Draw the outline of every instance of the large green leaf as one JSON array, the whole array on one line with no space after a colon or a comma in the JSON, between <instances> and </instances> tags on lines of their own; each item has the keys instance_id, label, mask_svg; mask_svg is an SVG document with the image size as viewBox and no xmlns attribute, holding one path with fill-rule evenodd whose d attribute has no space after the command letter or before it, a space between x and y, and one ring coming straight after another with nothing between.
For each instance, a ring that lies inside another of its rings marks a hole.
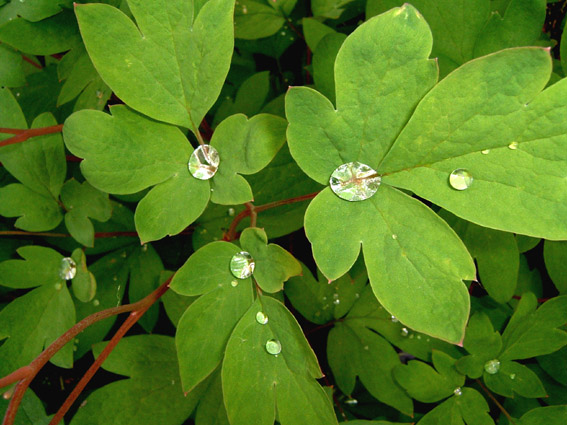
<instances>
[{"instance_id":1,"label":"large green leaf","mask_svg":"<svg viewBox=\"0 0 567 425\"><path fill-rule=\"evenodd\" d=\"M228 343L222 369L222 378L223 392L229 420L232 425L247 425L251 423L259 425L271 425L275 422L277 408L279 422L283 425L292 425L300 423L307 423L315 425L329 425L337 423L330 400L315 379L322 376L315 356L304 337L298 324L283 304L269 297L259 297L242 318L234 330ZM270 354L265 347L268 341L281 345L281 353ZM257 320L257 315L260 311L269 318L264 325Z\"/></svg>"},{"instance_id":2,"label":"large green leaf","mask_svg":"<svg viewBox=\"0 0 567 425\"><path fill-rule=\"evenodd\" d=\"M129 0L128 5L136 20L136 24L118 9L102 4L77 5L76 11L82 36L89 54L97 70L103 79L124 102L133 108L156 119L190 128L193 132L197 132L202 119L218 97L229 67L233 49L233 0L211 0L206 3L180 0L162 0L149 2L141 0Z\"/></svg>"},{"instance_id":3,"label":"large green leaf","mask_svg":"<svg viewBox=\"0 0 567 425\"><path fill-rule=\"evenodd\" d=\"M54 284L61 283L61 279L59 275L60 264L63 257L57 252L49 248L39 246L27 245L17 249L17 252L23 259L13 259L4 261L0 263L0 285L8 287L21 289L26 288L31 288L48 284Z\"/></svg>"},{"instance_id":4,"label":"large green leaf","mask_svg":"<svg viewBox=\"0 0 567 425\"><path fill-rule=\"evenodd\" d=\"M563 405L564 406L550 406L533 409L525 414L520 418L519 425L563 425L567 419L567 406Z\"/></svg>"}]
</instances>

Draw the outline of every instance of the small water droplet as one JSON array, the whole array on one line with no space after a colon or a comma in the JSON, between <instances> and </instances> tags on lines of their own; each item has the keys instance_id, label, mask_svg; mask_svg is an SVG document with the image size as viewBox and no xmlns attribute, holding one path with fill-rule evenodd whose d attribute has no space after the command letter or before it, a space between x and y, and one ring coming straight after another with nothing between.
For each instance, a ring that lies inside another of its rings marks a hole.
<instances>
[{"instance_id":1,"label":"small water droplet","mask_svg":"<svg viewBox=\"0 0 567 425\"><path fill-rule=\"evenodd\" d=\"M514 142L516 141L512 142L508 145L508 148L512 150L516 150L517 149L519 145L518 142Z\"/></svg>"},{"instance_id":2,"label":"small water droplet","mask_svg":"<svg viewBox=\"0 0 567 425\"><path fill-rule=\"evenodd\" d=\"M501 364L499 360L495 359L494 359L485 363L484 367L485 371L489 374L494 374L498 373Z\"/></svg>"},{"instance_id":3,"label":"small water droplet","mask_svg":"<svg viewBox=\"0 0 567 425\"><path fill-rule=\"evenodd\" d=\"M359 293L355 293L355 297L356 299L360 298L360 294Z\"/></svg>"},{"instance_id":4,"label":"small water droplet","mask_svg":"<svg viewBox=\"0 0 567 425\"><path fill-rule=\"evenodd\" d=\"M92 303L94 304L92 305L96 307L100 305L100 301L98 299L94 299Z\"/></svg>"},{"instance_id":5,"label":"small water droplet","mask_svg":"<svg viewBox=\"0 0 567 425\"><path fill-rule=\"evenodd\" d=\"M256 321L260 324L264 325L268 323L268 317L264 312L260 311L256 313Z\"/></svg>"},{"instance_id":6,"label":"small water droplet","mask_svg":"<svg viewBox=\"0 0 567 425\"><path fill-rule=\"evenodd\" d=\"M462 394L462 389L459 387L454 390L454 394L457 396L461 396Z\"/></svg>"},{"instance_id":7,"label":"small water droplet","mask_svg":"<svg viewBox=\"0 0 567 425\"><path fill-rule=\"evenodd\" d=\"M142 250L143 252L147 252L148 248L148 245L147 244L143 244L142 246Z\"/></svg>"},{"instance_id":8,"label":"small water droplet","mask_svg":"<svg viewBox=\"0 0 567 425\"><path fill-rule=\"evenodd\" d=\"M239 282L236 280L232 280L231 282L231 286L233 287L237 287Z\"/></svg>"},{"instance_id":9,"label":"small water droplet","mask_svg":"<svg viewBox=\"0 0 567 425\"><path fill-rule=\"evenodd\" d=\"M77 344L79 344L79 340L77 337L75 340L74 338L74 343Z\"/></svg>"},{"instance_id":10,"label":"small water droplet","mask_svg":"<svg viewBox=\"0 0 567 425\"><path fill-rule=\"evenodd\" d=\"M468 170L464 169L456 169L450 174L449 178L449 182L452 187L457 190L464 190L469 188L473 182L473 178L471 174Z\"/></svg>"},{"instance_id":11,"label":"small water droplet","mask_svg":"<svg viewBox=\"0 0 567 425\"><path fill-rule=\"evenodd\" d=\"M511 380L514 380L516 376L516 374L510 374L510 376L509 376Z\"/></svg>"},{"instance_id":12,"label":"small water droplet","mask_svg":"<svg viewBox=\"0 0 567 425\"><path fill-rule=\"evenodd\" d=\"M73 347L73 351L75 351L75 353L78 349L78 348L75 344Z\"/></svg>"},{"instance_id":13,"label":"small water droplet","mask_svg":"<svg viewBox=\"0 0 567 425\"><path fill-rule=\"evenodd\" d=\"M323 296L322 300L325 301L327 300L327 297L325 296Z\"/></svg>"},{"instance_id":14,"label":"small water droplet","mask_svg":"<svg viewBox=\"0 0 567 425\"><path fill-rule=\"evenodd\" d=\"M401 329L401 336L406 337L409 335L409 330L405 327Z\"/></svg>"},{"instance_id":15,"label":"small water droplet","mask_svg":"<svg viewBox=\"0 0 567 425\"><path fill-rule=\"evenodd\" d=\"M369 198L373 196L379 188L381 181L381 177L370 166L357 162L351 162L339 166L332 174L329 181L331 189L334 193L342 199L349 201L361 201Z\"/></svg>"},{"instance_id":16,"label":"small water droplet","mask_svg":"<svg viewBox=\"0 0 567 425\"><path fill-rule=\"evenodd\" d=\"M207 180L213 177L217 171L220 161L218 151L213 147L209 145L203 145L196 148L191 155L188 164L189 171L193 177L202 180Z\"/></svg>"},{"instance_id":17,"label":"small water droplet","mask_svg":"<svg viewBox=\"0 0 567 425\"><path fill-rule=\"evenodd\" d=\"M118 277L117 276L113 276L113 281L117 281L118 279Z\"/></svg>"},{"instance_id":18,"label":"small water droplet","mask_svg":"<svg viewBox=\"0 0 567 425\"><path fill-rule=\"evenodd\" d=\"M417 338L419 340L422 338L421 335L417 335L416 339Z\"/></svg>"},{"instance_id":19,"label":"small water droplet","mask_svg":"<svg viewBox=\"0 0 567 425\"><path fill-rule=\"evenodd\" d=\"M391 315L391 320L393 323L397 323L400 321L393 315Z\"/></svg>"},{"instance_id":20,"label":"small water droplet","mask_svg":"<svg viewBox=\"0 0 567 425\"><path fill-rule=\"evenodd\" d=\"M282 348L280 342L274 339L271 339L266 342L265 347L266 351L270 354L276 356L281 353Z\"/></svg>"},{"instance_id":21,"label":"small water droplet","mask_svg":"<svg viewBox=\"0 0 567 425\"><path fill-rule=\"evenodd\" d=\"M96 93L96 97L100 99L101 97L102 99L103 94L104 93L100 90L97 90Z\"/></svg>"},{"instance_id":22,"label":"small water droplet","mask_svg":"<svg viewBox=\"0 0 567 425\"><path fill-rule=\"evenodd\" d=\"M358 400L353 398L349 398L344 401L344 404L349 405L356 405L358 404Z\"/></svg>"},{"instance_id":23,"label":"small water droplet","mask_svg":"<svg viewBox=\"0 0 567 425\"><path fill-rule=\"evenodd\" d=\"M229 208L227 211L228 216L232 216L231 217L235 215L235 209L233 208Z\"/></svg>"},{"instance_id":24,"label":"small water droplet","mask_svg":"<svg viewBox=\"0 0 567 425\"><path fill-rule=\"evenodd\" d=\"M367 351L369 350L369 346L367 345L366 345L362 348Z\"/></svg>"},{"instance_id":25,"label":"small water droplet","mask_svg":"<svg viewBox=\"0 0 567 425\"><path fill-rule=\"evenodd\" d=\"M397 240L398 238L399 237L395 234L392 234L392 239Z\"/></svg>"},{"instance_id":26,"label":"small water droplet","mask_svg":"<svg viewBox=\"0 0 567 425\"><path fill-rule=\"evenodd\" d=\"M4 398L2 399L9 400L12 396L13 395L15 388L15 384L13 387L3 393L2 397Z\"/></svg>"},{"instance_id":27,"label":"small water droplet","mask_svg":"<svg viewBox=\"0 0 567 425\"><path fill-rule=\"evenodd\" d=\"M246 14L248 13L246 5L243 5L242 8L242 14Z\"/></svg>"},{"instance_id":28,"label":"small water droplet","mask_svg":"<svg viewBox=\"0 0 567 425\"><path fill-rule=\"evenodd\" d=\"M83 407L87 405L88 400L84 400L80 405L80 407Z\"/></svg>"},{"instance_id":29,"label":"small water droplet","mask_svg":"<svg viewBox=\"0 0 567 425\"><path fill-rule=\"evenodd\" d=\"M335 299L334 301L333 299L333 304L335 305L339 305L340 303L340 299Z\"/></svg>"},{"instance_id":30,"label":"small water droplet","mask_svg":"<svg viewBox=\"0 0 567 425\"><path fill-rule=\"evenodd\" d=\"M490 153L490 149L485 149L480 152L484 155L486 155Z\"/></svg>"},{"instance_id":31,"label":"small water droplet","mask_svg":"<svg viewBox=\"0 0 567 425\"><path fill-rule=\"evenodd\" d=\"M59 271L60 278L65 280L69 280L74 278L76 274L76 263L71 257L66 257L61 260Z\"/></svg>"},{"instance_id":32,"label":"small water droplet","mask_svg":"<svg viewBox=\"0 0 567 425\"><path fill-rule=\"evenodd\" d=\"M62 289L62 284L60 283L56 283L54 286L55 290L58 291Z\"/></svg>"},{"instance_id":33,"label":"small water droplet","mask_svg":"<svg viewBox=\"0 0 567 425\"><path fill-rule=\"evenodd\" d=\"M16 97L20 97L20 92L17 92L16 95Z\"/></svg>"},{"instance_id":34,"label":"small water droplet","mask_svg":"<svg viewBox=\"0 0 567 425\"><path fill-rule=\"evenodd\" d=\"M253 258L249 253L245 251L241 251L233 256L230 262L230 269L232 274L239 279L244 279L250 277L253 273L255 267L255 263Z\"/></svg>"}]
</instances>

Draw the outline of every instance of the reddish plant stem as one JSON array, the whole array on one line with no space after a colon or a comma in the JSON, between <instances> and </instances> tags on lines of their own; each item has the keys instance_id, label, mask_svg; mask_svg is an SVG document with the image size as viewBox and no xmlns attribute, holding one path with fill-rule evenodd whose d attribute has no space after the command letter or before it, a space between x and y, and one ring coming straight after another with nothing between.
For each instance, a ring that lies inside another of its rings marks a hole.
<instances>
[{"instance_id":1,"label":"reddish plant stem","mask_svg":"<svg viewBox=\"0 0 567 425\"><path fill-rule=\"evenodd\" d=\"M297 36L303 40L305 40L304 36L300 30L294 25L291 19L286 17L286 20L289 27Z\"/></svg>"},{"instance_id":2,"label":"reddish plant stem","mask_svg":"<svg viewBox=\"0 0 567 425\"><path fill-rule=\"evenodd\" d=\"M18 409L25 392L34 378L44 365L64 346L73 339L86 328L99 321L125 312L133 312L117 332L117 335L125 328L124 332L117 337L116 334L111 341L116 340L106 357L127 331L168 289L173 276L172 276L153 292L138 302L111 308L97 312L83 319L68 330L55 341L28 365L23 367L0 379L0 388L4 387L15 382L20 381L16 387L5 415L2 425L13 425ZM93 375L105 358L102 358L99 364L92 373ZM98 363L96 361L89 371Z\"/></svg>"},{"instance_id":3,"label":"reddish plant stem","mask_svg":"<svg viewBox=\"0 0 567 425\"><path fill-rule=\"evenodd\" d=\"M516 425L516 423L511 416L507 411L491 392L483 383L480 379L476 379L475 381L477 382L482 389L494 403L506 417L511 424Z\"/></svg>"},{"instance_id":4,"label":"reddish plant stem","mask_svg":"<svg viewBox=\"0 0 567 425\"><path fill-rule=\"evenodd\" d=\"M210 141L212 137L213 133L213 131L212 129L206 120L207 119L203 119L201 123L201 126L204 132L203 137L206 141Z\"/></svg>"},{"instance_id":5,"label":"reddish plant stem","mask_svg":"<svg viewBox=\"0 0 567 425\"><path fill-rule=\"evenodd\" d=\"M11 137L0 142L0 147L18 143L25 141L33 137L61 132L63 128L63 124L60 124L52 126L39 128L29 129L20 129L4 128L0 128L0 133L14 134L15 136Z\"/></svg>"},{"instance_id":6,"label":"reddish plant stem","mask_svg":"<svg viewBox=\"0 0 567 425\"><path fill-rule=\"evenodd\" d=\"M247 204L247 209L239 213L233 220L230 226L223 239L223 240L227 241L231 241L235 240L237 236L236 231L237 227L243 219L251 215L252 211L256 214L263 211L273 208L285 205L312 199L320 192L315 192L313 193L304 195L296 197L278 201L276 201L258 206L254 206L250 203ZM248 204L252 205L252 208L248 206Z\"/></svg>"},{"instance_id":7,"label":"reddish plant stem","mask_svg":"<svg viewBox=\"0 0 567 425\"><path fill-rule=\"evenodd\" d=\"M26 62L30 64L38 69L43 69L43 67L39 64L35 62L31 59L24 55L22 55L22 59Z\"/></svg>"},{"instance_id":8,"label":"reddish plant stem","mask_svg":"<svg viewBox=\"0 0 567 425\"><path fill-rule=\"evenodd\" d=\"M84 159L75 156L73 155L66 155L66 161L69 162L80 162Z\"/></svg>"},{"instance_id":9,"label":"reddish plant stem","mask_svg":"<svg viewBox=\"0 0 567 425\"><path fill-rule=\"evenodd\" d=\"M253 203L246 203L247 210L249 211L250 219L250 226L252 227L256 227L257 221L257 212Z\"/></svg>"},{"instance_id":10,"label":"reddish plant stem","mask_svg":"<svg viewBox=\"0 0 567 425\"><path fill-rule=\"evenodd\" d=\"M552 298L538 298L537 301L539 303L543 303L551 299ZM521 299L521 296L517 295L515 295L511 298L519 300Z\"/></svg>"}]
</instances>

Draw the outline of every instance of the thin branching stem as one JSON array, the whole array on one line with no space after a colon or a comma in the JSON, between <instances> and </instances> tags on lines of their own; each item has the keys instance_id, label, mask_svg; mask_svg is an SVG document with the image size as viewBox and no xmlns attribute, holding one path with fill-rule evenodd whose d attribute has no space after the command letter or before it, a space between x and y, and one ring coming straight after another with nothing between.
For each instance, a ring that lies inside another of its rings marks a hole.
<instances>
[{"instance_id":1,"label":"thin branching stem","mask_svg":"<svg viewBox=\"0 0 567 425\"><path fill-rule=\"evenodd\" d=\"M59 124L52 126L39 128L27 129L0 128L0 133L14 134L14 136L4 140L0 141L0 148L9 145L23 142L33 137L57 133L61 132L63 128L63 124Z\"/></svg>"}]
</instances>

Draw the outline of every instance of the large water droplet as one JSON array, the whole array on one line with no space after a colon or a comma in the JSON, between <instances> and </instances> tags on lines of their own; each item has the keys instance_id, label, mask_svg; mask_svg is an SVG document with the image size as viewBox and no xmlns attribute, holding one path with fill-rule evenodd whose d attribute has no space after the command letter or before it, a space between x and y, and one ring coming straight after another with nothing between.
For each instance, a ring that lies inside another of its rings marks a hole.
<instances>
[{"instance_id":1,"label":"large water droplet","mask_svg":"<svg viewBox=\"0 0 567 425\"><path fill-rule=\"evenodd\" d=\"M518 142L514 142L516 141L512 142L508 145L508 148L512 150L516 150L517 149L519 145Z\"/></svg>"},{"instance_id":2,"label":"large water droplet","mask_svg":"<svg viewBox=\"0 0 567 425\"><path fill-rule=\"evenodd\" d=\"M214 176L218 168L220 160L219 158L218 151L213 147L209 145L201 145L194 150L188 162L188 168L193 177L202 180L208 180Z\"/></svg>"},{"instance_id":3,"label":"large water droplet","mask_svg":"<svg viewBox=\"0 0 567 425\"><path fill-rule=\"evenodd\" d=\"M485 363L484 368L487 373L492 374L497 374L500 369L501 362L498 360L496 358Z\"/></svg>"},{"instance_id":4,"label":"large water droplet","mask_svg":"<svg viewBox=\"0 0 567 425\"><path fill-rule=\"evenodd\" d=\"M471 174L468 170L464 169L456 169L450 174L449 178L449 182L452 187L457 190L464 190L469 188L473 182L473 178Z\"/></svg>"},{"instance_id":5,"label":"large water droplet","mask_svg":"<svg viewBox=\"0 0 567 425\"><path fill-rule=\"evenodd\" d=\"M461 396L462 394L462 389L459 387L454 390L454 394L457 396Z\"/></svg>"},{"instance_id":6,"label":"large water droplet","mask_svg":"<svg viewBox=\"0 0 567 425\"><path fill-rule=\"evenodd\" d=\"M256 313L256 321L260 324L264 325L268 323L268 317L264 312L260 311Z\"/></svg>"},{"instance_id":7,"label":"large water droplet","mask_svg":"<svg viewBox=\"0 0 567 425\"><path fill-rule=\"evenodd\" d=\"M240 279L244 279L250 277L253 273L255 266L254 260L249 253L245 251L241 251L233 256L230 262L230 269L232 274L236 277Z\"/></svg>"},{"instance_id":8,"label":"large water droplet","mask_svg":"<svg viewBox=\"0 0 567 425\"><path fill-rule=\"evenodd\" d=\"M59 271L59 274L60 278L65 280L69 280L74 278L76 274L76 264L73 259L69 257L66 257L61 260Z\"/></svg>"},{"instance_id":9,"label":"large water droplet","mask_svg":"<svg viewBox=\"0 0 567 425\"><path fill-rule=\"evenodd\" d=\"M361 201L369 198L373 196L379 188L381 181L381 177L370 167L364 164L357 162L351 162L339 166L332 174L330 178L330 186L333 192L342 199L349 201Z\"/></svg>"},{"instance_id":10,"label":"large water droplet","mask_svg":"<svg viewBox=\"0 0 567 425\"><path fill-rule=\"evenodd\" d=\"M276 355L280 354L282 349L281 344L280 342L274 339L271 339L266 342L265 347L266 351L270 354L272 355Z\"/></svg>"}]
</instances>

